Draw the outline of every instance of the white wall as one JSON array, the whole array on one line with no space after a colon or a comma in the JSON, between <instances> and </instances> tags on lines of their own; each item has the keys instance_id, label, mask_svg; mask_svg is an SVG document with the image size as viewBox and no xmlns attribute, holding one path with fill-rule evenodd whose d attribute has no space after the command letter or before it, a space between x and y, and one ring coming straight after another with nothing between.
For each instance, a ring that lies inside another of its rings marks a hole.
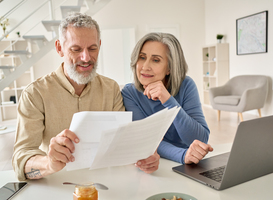
<instances>
[{"instance_id":1,"label":"white wall","mask_svg":"<svg viewBox=\"0 0 273 200\"><path fill-rule=\"evenodd\" d=\"M168 29L171 27L179 27L179 35L178 39L181 44L189 67L189 71L188 75L192 77L200 90L201 95L202 73L201 50L205 40L205 29L204 22L205 24L204 1L202 0L129 0L111 0L102 10L93 16L94 19L98 21L102 29L129 28L135 28L136 42L148 32L149 27L161 27Z\"/></svg>"},{"instance_id":2,"label":"white wall","mask_svg":"<svg viewBox=\"0 0 273 200\"><path fill-rule=\"evenodd\" d=\"M272 24L273 18L273 1L271 0L205 0L205 38L206 44L211 44L216 43L216 34L220 33L224 35L223 42L229 43L230 47L230 77L246 74L255 74L266 75L273 79L273 53L272 48L273 44L272 35L273 28ZM264 11L268 9L268 52L260 54L236 55L236 19L237 19L260 12ZM272 95L272 80L270 86L270 92L265 106L262 110L262 115L268 115L273 114Z\"/></svg>"},{"instance_id":3,"label":"white wall","mask_svg":"<svg viewBox=\"0 0 273 200\"><path fill-rule=\"evenodd\" d=\"M101 30L101 39L102 41L99 56L98 68L97 72L113 79L116 80L119 85L123 85L133 82L133 76L131 72L130 65L130 55L135 45L135 28L129 28L127 29L109 29Z\"/></svg>"}]
</instances>

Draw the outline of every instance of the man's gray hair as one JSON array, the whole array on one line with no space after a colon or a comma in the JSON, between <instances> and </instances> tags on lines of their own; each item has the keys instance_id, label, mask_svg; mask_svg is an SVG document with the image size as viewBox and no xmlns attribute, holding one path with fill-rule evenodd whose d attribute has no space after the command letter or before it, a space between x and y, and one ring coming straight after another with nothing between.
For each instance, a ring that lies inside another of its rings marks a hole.
<instances>
[{"instance_id":1,"label":"man's gray hair","mask_svg":"<svg viewBox=\"0 0 273 200\"><path fill-rule=\"evenodd\" d=\"M60 25L59 26L59 39L62 45L63 45L66 39L66 36L67 28L70 27L85 28L96 29L98 34L98 41L100 41L100 29L98 23L93 19L89 16L85 14L81 13L75 13L71 12L67 17L62 20Z\"/></svg>"},{"instance_id":2,"label":"man's gray hair","mask_svg":"<svg viewBox=\"0 0 273 200\"><path fill-rule=\"evenodd\" d=\"M137 74L136 68L137 62L139 58L139 54L144 44L148 41L155 41L160 42L164 44L168 47L168 51L167 55L168 59L168 68L170 72L170 74L166 76L167 83L166 84L166 88L171 91L171 95L174 96L178 93L179 90L183 80L185 79L188 68L186 61L184 57L183 51L179 42L176 37L171 34L167 33L149 33L139 40L134 49L131 56L131 66L134 76L134 81L136 89L143 92L143 86L138 79Z\"/></svg>"}]
</instances>

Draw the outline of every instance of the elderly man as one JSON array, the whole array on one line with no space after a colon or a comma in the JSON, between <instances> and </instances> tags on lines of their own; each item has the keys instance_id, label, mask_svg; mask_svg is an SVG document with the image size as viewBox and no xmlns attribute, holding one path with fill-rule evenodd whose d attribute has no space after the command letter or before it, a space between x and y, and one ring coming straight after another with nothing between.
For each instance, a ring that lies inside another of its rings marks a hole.
<instances>
[{"instance_id":1,"label":"elderly man","mask_svg":"<svg viewBox=\"0 0 273 200\"><path fill-rule=\"evenodd\" d=\"M18 121L16 138L13 157L13 166L19 180L32 179L38 179L48 175L59 171L65 167L67 162L73 162L76 158L72 155L75 149L73 142L78 143L79 139L76 134L68 130L73 114L82 111L124 111L122 97L117 83L109 78L96 74L97 62L101 42L100 37L100 30L98 24L90 16L79 13L74 13L65 18L61 23L59 29L60 38L55 43L56 50L59 55L64 58L64 63L55 71L31 83L22 93L18 109ZM156 152L155 154L146 159L137 162L136 166L145 172L150 173L157 170L159 162L159 156Z\"/></svg>"}]
</instances>

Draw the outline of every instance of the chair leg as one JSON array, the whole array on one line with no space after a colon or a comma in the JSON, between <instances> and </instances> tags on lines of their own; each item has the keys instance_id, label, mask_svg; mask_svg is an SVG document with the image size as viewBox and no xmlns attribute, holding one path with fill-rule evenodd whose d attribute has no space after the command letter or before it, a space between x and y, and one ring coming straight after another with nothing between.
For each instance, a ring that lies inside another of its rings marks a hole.
<instances>
[{"instance_id":1,"label":"chair leg","mask_svg":"<svg viewBox=\"0 0 273 200\"><path fill-rule=\"evenodd\" d=\"M261 117L261 109L258 109L259 117Z\"/></svg>"},{"instance_id":2,"label":"chair leg","mask_svg":"<svg viewBox=\"0 0 273 200\"><path fill-rule=\"evenodd\" d=\"M243 121L243 117L242 113L238 113L241 123Z\"/></svg>"},{"instance_id":3,"label":"chair leg","mask_svg":"<svg viewBox=\"0 0 273 200\"><path fill-rule=\"evenodd\" d=\"M220 120L220 115L221 111L220 110L216 110L218 111L217 114L217 118L219 122Z\"/></svg>"}]
</instances>

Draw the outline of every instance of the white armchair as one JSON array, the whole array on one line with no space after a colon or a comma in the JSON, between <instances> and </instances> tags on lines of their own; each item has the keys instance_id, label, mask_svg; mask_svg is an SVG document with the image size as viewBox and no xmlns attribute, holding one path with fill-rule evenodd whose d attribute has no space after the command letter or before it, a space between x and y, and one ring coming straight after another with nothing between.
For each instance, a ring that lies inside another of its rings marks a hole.
<instances>
[{"instance_id":1,"label":"white armchair","mask_svg":"<svg viewBox=\"0 0 273 200\"><path fill-rule=\"evenodd\" d=\"M218 87L212 88L209 90L210 102L214 109L218 110L218 121L220 121L220 111L223 110L223 111L238 112L241 122L243 119L242 112L255 109L258 109L259 115L261 118L261 113L260 109L264 106L268 91L268 77L260 75L242 75L240 76L234 77L228 81L225 85Z\"/></svg>"}]
</instances>

